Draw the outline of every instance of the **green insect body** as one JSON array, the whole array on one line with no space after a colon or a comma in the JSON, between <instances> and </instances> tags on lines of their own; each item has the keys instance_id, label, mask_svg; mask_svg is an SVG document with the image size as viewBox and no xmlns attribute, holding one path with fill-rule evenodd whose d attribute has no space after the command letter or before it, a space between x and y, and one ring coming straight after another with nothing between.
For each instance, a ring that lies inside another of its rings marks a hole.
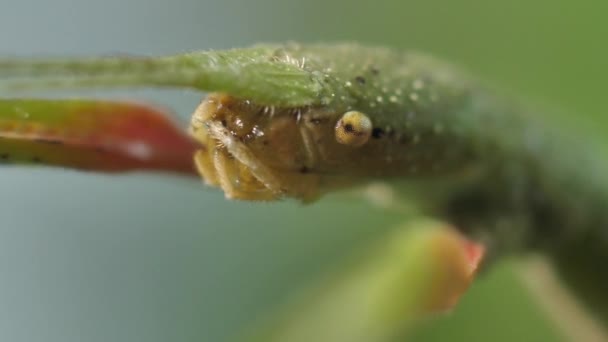
<instances>
[{"instance_id":1,"label":"green insect body","mask_svg":"<svg viewBox=\"0 0 608 342\"><path fill-rule=\"evenodd\" d=\"M196 166L207 183L222 188L228 197L251 200L269 200L289 198L311 201L328 192L378 181L388 182L399 195L420 206L428 214L445 220L484 241L493 253L531 247L545 249L559 258L581 245L604 258L608 220L604 207L608 200L608 183L605 179L606 168L593 149L584 143L552 128L528 109L496 96L491 90L451 65L422 54L354 44L308 45L260 45L249 49L202 52L159 58L107 58L84 60L28 61L10 60L0 61L0 85L14 89L35 86L144 86L185 87L212 92L193 114L191 133L202 145L195 157Z\"/></svg>"}]
</instances>

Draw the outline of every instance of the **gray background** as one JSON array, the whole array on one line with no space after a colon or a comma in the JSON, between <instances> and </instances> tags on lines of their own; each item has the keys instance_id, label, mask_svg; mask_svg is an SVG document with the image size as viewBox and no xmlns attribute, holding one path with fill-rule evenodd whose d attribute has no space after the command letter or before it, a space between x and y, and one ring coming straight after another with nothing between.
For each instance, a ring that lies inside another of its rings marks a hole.
<instances>
[{"instance_id":1,"label":"gray background","mask_svg":"<svg viewBox=\"0 0 608 342\"><path fill-rule=\"evenodd\" d=\"M225 202L220 192L204 188L199 182L159 175L102 176L55 169L0 168L0 341L222 341L241 326L285 298L290 291L350 251L401 219L397 216L380 213L355 200L328 200L305 208L293 203L267 204ZM261 1L75 0L0 0L0 55L162 54L201 49L243 46L262 41L326 41L347 39L427 50L453 60L519 94L560 108L564 113L585 113L563 117L564 121L598 133L606 132L604 104L607 53L603 1L581 1L574 5L567 1L512 1L500 4L480 0L432 2L383 1L357 2L301 1ZM480 340L491 338L540 340L552 336L542 318L512 281L507 265L483 276L453 318L422 334L419 340L442 340L446 335L457 339ZM184 123L202 95L183 91L141 91L86 94L144 99L171 106Z\"/></svg>"}]
</instances>

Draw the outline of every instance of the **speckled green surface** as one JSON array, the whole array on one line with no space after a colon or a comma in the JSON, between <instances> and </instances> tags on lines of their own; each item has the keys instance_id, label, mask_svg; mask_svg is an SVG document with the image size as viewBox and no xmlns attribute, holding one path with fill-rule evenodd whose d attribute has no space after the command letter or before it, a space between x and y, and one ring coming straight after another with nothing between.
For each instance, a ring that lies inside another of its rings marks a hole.
<instances>
[{"instance_id":1,"label":"speckled green surface","mask_svg":"<svg viewBox=\"0 0 608 342\"><path fill-rule=\"evenodd\" d=\"M105 177L55 171L8 168L2 171L0 182L3 220L0 258L3 277L0 294L3 300L1 337L14 341L221 341L258 313L266 310L329 263L376 235L378 230L404 220L394 215L386 216L360 203L332 199L306 209L291 203L258 206L224 202L220 193L200 189L200 184L154 176ZM203 48L225 48L265 41L329 41L346 39L427 51L464 65L479 76L501 84L510 91L557 108L552 118L572 130L600 136L607 131L603 100L608 50L602 42L606 34L604 1L516 1L497 3L476 0L435 2L289 2L265 1L217 4L186 0L178 6L170 2L111 1L91 3L60 1L43 5L33 1L8 1L0 14L2 54L72 54L87 55L120 51L138 54L166 54ZM418 341L488 341L512 341L514 336L531 341L553 341L557 338L530 299L516 288L509 264L482 276L465 298L461 309L418 334ZM128 92L109 94L120 98L142 97L174 107L185 120L201 98L197 95L180 93Z\"/></svg>"}]
</instances>

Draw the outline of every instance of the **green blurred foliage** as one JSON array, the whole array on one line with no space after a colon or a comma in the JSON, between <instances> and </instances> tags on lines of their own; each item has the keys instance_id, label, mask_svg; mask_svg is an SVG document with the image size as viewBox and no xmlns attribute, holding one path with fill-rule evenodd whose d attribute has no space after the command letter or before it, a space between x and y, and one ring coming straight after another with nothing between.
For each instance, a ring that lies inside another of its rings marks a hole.
<instances>
[{"instance_id":1,"label":"green blurred foliage","mask_svg":"<svg viewBox=\"0 0 608 342\"><path fill-rule=\"evenodd\" d=\"M514 270L517 265L516 261L507 261L495 266L488 274L482 274L462 299L454 311L436 320L429 321L426 325L421 327L410 337L412 341L444 341L448 340L461 341L556 341L562 340L561 333L546 320L541 310L535 307L534 301L522 286Z\"/></svg>"},{"instance_id":2,"label":"green blurred foliage","mask_svg":"<svg viewBox=\"0 0 608 342\"><path fill-rule=\"evenodd\" d=\"M104 177L54 170L3 169L0 178L0 214L3 218L0 267L5 279L0 288L0 298L4 304L0 317L0 339L15 341L223 341L248 322L284 301L296 289L303 286L322 271L405 218L370 208L364 203L333 198L305 208L293 203L261 204L225 202L219 192L202 190L199 184L157 176ZM604 99L608 55L606 13L608 2L597 0L486 1L482 0L440 1L377 1L275 0L209 2L194 0L75 1L2 0L0 19L1 54L88 54L121 52L139 54L175 53L186 50L242 46L265 41L319 41L352 40L428 51L462 65L475 74L504 87L505 91L547 105L548 120L558 120L575 131L601 136L608 131ZM415 341L514 341L551 341L559 338L517 282L509 262L483 273L455 311L421 329ZM186 119L200 98L192 93L123 92L111 96L142 98L172 106Z\"/></svg>"}]
</instances>

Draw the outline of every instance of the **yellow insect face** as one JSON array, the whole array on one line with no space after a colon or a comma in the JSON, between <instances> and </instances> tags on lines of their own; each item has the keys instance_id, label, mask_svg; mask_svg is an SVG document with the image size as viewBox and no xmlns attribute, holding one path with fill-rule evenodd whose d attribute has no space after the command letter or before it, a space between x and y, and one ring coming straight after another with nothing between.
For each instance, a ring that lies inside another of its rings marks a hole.
<instances>
[{"instance_id":1,"label":"yellow insect face","mask_svg":"<svg viewBox=\"0 0 608 342\"><path fill-rule=\"evenodd\" d=\"M223 94L211 94L194 113L192 121L192 134L206 147L197 152L195 159L198 169L208 185L221 186L227 197L252 200L272 200L284 197L293 197L305 201L313 200L323 193L352 184L360 180L365 168L353 168L359 161L366 162L366 156L382 157L382 153L376 153L377 145L371 144L371 150L361 147L372 135L372 125L370 119L360 112L352 111L343 114L324 108L305 107L299 108L277 108L260 106Z\"/></svg>"}]
</instances>

